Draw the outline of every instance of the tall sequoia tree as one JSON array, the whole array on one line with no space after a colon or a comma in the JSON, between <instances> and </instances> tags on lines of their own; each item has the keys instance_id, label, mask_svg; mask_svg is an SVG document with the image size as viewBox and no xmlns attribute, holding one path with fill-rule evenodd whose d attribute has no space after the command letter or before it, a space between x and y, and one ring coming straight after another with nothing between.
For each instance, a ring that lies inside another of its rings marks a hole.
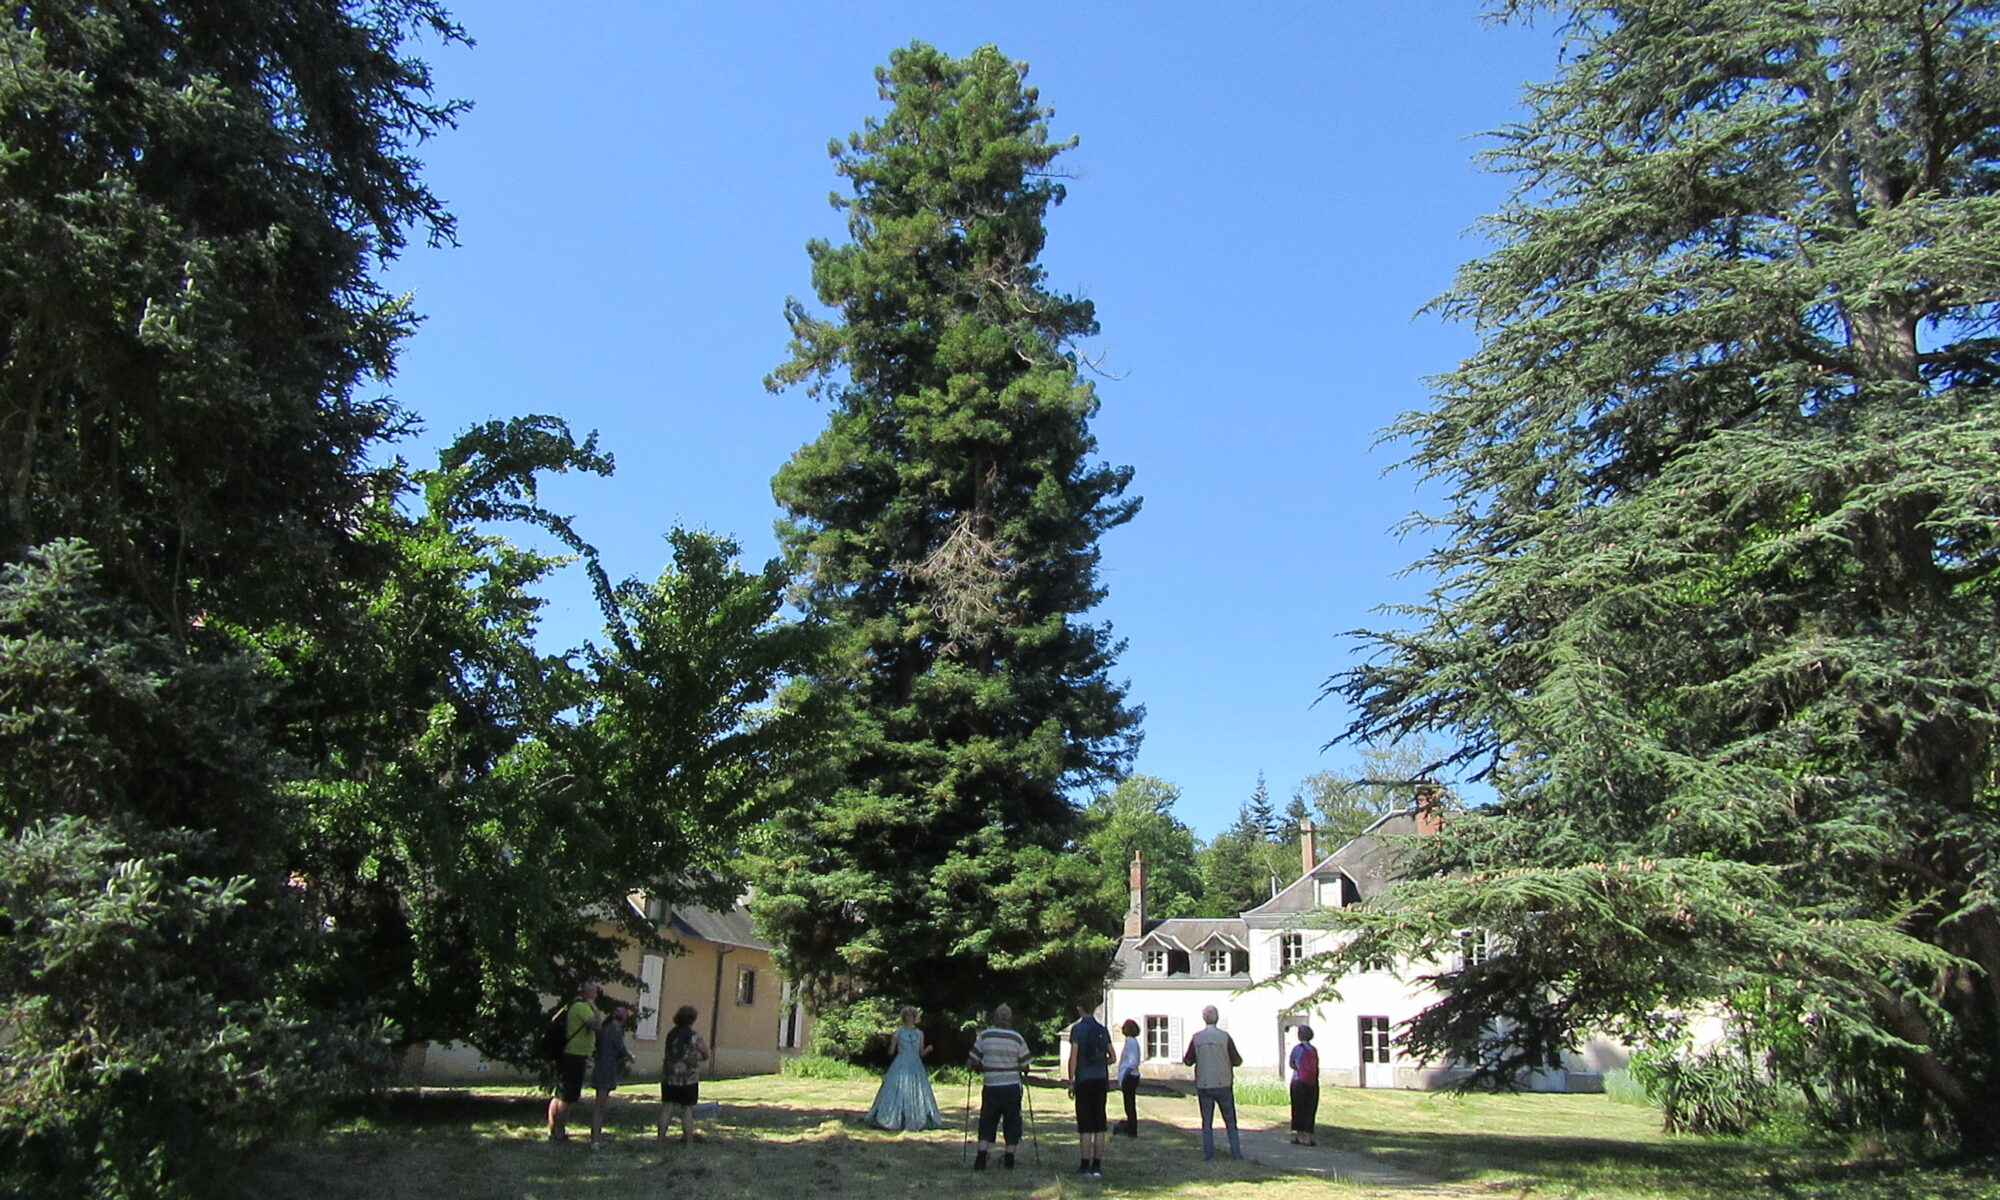
<instances>
[{"instance_id":1,"label":"tall sequoia tree","mask_svg":"<svg viewBox=\"0 0 2000 1200\"><path fill-rule=\"evenodd\" d=\"M1528 117L1502 134L1497 160L1523 183L1490 227L1500 248L1465 268L1441 309L1477 326L1482 347L1444 380L1434 408L1402 419L1417 465L1450 489L1427 568L1439 581L1405 631L1379 635L1377 660L1331 684L1359 707L1359 737L1446 730L1491 771L1501 802L1429 842L1421 864L1462 873L1413 886L1364 921L1356 961L1398 950L1447 956L1455 929L1491 927L1509 952L1441 981L1446 997L1409 1030L1416 1049L1478 1054L1492 1071L1532 1065L1594 1023L1661 1033L1651 1015L1714 1002L1757 1014L1755 1033L1833 1118L1879 1123L1934 1114L1972 1151L2000 1151L2000 920L2000 803L1994 737L2000 713L2000 212L2000 49L1992 4L1663 0L1653 3L1501 3L1502 17L1553 8L1568 24L1561 76L1530 91Z\"/></svg>"},{"instance_id":2,"label":"tall sequoia tree","mask_svg":"<svg viewBox=\"0 0 2000 1200\"><path fill-rule=\"evenodd\" d=\"M1094 921L1088 863L1068 853L1081 825L1071 790L1109 780L1131 754L1137 717L1106 673L1117 649L1106 628L1079 619L1099 601L1098 537L1133 516L1138 501L1121 499L1131 471L1095 463L1088 423L1098 403L1073 346L1097 328L1091 303L1049 290L1039 265L1046 211L1065 195L1052 163L1073 142L1054 142L1024 68L987 46L960 60L912 43L876 73L889 112L830 150L854 194L843 199L851 242L809 244L814 289L831 318L788 304L793 356L766 381L773 389L804 382L834 406L827 430L788 461L774 481L784 543L800 574L805 611L837 630L841 669L816 680L846 711L838 784L822 804L798 811L774 837L756 909L789 971L824 1001L860 994L922 1004L940 1016L966 1017L1001 999L1031 1018L1056 1013L1069 992L1097 985L1108 943Z\"/></svg>"}]
</instances>

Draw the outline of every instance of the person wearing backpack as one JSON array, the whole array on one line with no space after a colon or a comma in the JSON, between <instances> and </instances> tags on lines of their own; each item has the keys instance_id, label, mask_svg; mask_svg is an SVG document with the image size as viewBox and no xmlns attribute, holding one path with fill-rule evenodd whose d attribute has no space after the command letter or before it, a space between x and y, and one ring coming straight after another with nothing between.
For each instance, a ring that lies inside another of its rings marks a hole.
<instances>
[{"instance_id":1,"label":"person wearing backpack","mask_svg":"<svg viewBox=\"0 0 2000 1200\"><path fill-rule=\"evenodd\" d=\"M548 1108L548 1140L553 1143L567 1142L570 1138L566 1128L568 1106L580 1102L586 1070L602 1020L595 1004L600 990L595 983L584 983L579 990L579 998L566 1005L561 1015L564 1038L561 1052L557 1058L557 1086Z\"/></svg>"},{"instance_id":2,"label":"person wearing backpack","mask_svg":"<svg viewBox=\"0 0 2000 1200\"><path fill-rule=\"evenodd\" d=\"M682 1144L689 1145L694 1139L693 1112L697 1102L701 1063L709 1058L709 1048L694 1026L698 1013L693 1006L683 1005L676 1012L663 1049L663 1070L661 1086L662 1106L658 1129L658 1140L665 1142L677 1108L682 1119Z\"/></svg>"},{"instance_id":3,"label":"person wearing backpack","mask_svg":"<svg viewBox=\"0 0 2000 1200\"><path fill-rule=\"evenodd\" d=\"M1097 1002L1094 998L1077 1001L1076 1009L1079 1018L1069 1031L1068 1090L1074 1102L1079 1139L1080 1162L1076 1174L1091 1178L1102 1178L1101 1163L1108 1128L1106 1110L1109 1081L1108 1066L1113 1058L1110 1032L1093 1017Z\"/></svg>"},{"instance_id":4,"label":"person wearing backpack","mask_svg":"<svg viewBox=\"0 0 2000 1200\"><path fill-rule=\"evenodd\" d=\"M1309 1025L1296 1026L1297 1042L1290 1052L1289 1063L1292 1070L1290 1092L1292 1143L1314 1146L1316 1115L1319 1103L1319 1057L1313 1044L1314 1032Z\"/></svg>"}]
</instances>

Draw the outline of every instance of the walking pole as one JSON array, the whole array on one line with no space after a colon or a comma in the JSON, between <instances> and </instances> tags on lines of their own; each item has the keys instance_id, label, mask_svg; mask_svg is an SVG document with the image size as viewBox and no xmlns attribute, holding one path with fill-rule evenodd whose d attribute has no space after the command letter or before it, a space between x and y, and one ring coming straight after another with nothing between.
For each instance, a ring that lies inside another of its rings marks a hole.
<instances>
[{"instance_id":1,"label":"walking pole","mask_svg":"<svg viewBox=\"0 0 2000 1200\"><path fill-rule=\"evenodd\" d=\"M1036 1166L1040 1167L1038 1132L1032 1102L1028 1073L1024 1070L1022 1074L1023 1097L1027 1104L1027 1111L1030 1137L1034 1146Z\"/></svg>"},{"instance_id":2,"label":"walking pole","mask_svg":"<svg viewBox=\"0 0 2000 1200\"><path fill-rule=\"evenodd\" d=\"M964 1163L971 1130L970 1101L972 1086L972 1074L968 1072L966 1082L966 1092L962 1125L961 1164Z\"/></svg>"}]
</instances>

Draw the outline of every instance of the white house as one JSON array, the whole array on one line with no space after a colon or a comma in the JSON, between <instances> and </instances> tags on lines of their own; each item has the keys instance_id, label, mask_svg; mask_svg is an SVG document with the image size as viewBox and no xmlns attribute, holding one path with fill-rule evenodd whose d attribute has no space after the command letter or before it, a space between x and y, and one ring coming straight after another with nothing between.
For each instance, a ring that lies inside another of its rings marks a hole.
<instances>
[{"instance_id":1,"label":"white house","mask_svg":"<svg viewBox=\"0 0 2000 1200\"><path fill-rule=\"evenodd\" d=\"M1276 1073L1285 1061L1297 1024L1314 1028L1323 1086L1436 1088L1465 1073L1446 1064L1403 1060L1393 1040L1399 1027L1438 998L1420 979L1451 964L1406 963L1391 971L1359 973L1341 979L1339 1000L1306 1003L1315 986L1306 981L1265 988L1252 987L1345 935L1308 926L1312 912L1357 904L1394 882L1401 839L1437 831L1435 810L1415 807L1383 816L1355 839L1321 859L1310 822L1303 829L1301 875L1263 904L1232 919L1149 918L1145 910L1145 863L1136 854L1131 867L1130 902L1103 1011L1106 1025L1115 1031L1129 1018L1139 1024L1143 1039L1142 1074L1177 1079L1192 1073L1180 1063L1190 1036L1201 1028L1203 1006L1215 1004L1243 1056L1245 1070ZM1603 1069L1624 1065L1624 1049L1606 1041L1567 1057L1561 1069L1537 1072L1522 1083L1537 1091L1601 1092ZM1459 953L1479 956L1488 952L1484 933L1468 930Z\"/></svg>"}]
</instances>

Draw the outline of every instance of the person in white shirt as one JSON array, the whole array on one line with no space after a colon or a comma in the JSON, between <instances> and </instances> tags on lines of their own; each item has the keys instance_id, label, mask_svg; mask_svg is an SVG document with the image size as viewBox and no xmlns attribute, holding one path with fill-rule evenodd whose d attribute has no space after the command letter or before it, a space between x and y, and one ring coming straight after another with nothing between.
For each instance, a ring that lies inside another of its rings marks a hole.
<instances>
[{"instance_id":1,"label":"person in white shirt","mask_svg":"<svg viewBox=\"0 0 2000 1200\"><path fill-rule=\"evenodd\" d=\"M1136 1091L1140 1079L1141 1043L1141 1028L1135 1020L1126 1019L1121 1026L1121 1033L1126 1037L1116 1069L1116 1075L1123 1098L1125 1114L1118 1131L1128 1137L1136 1138L1138 1125L1136 1113Z\"/></svg>"}]
</instances>

